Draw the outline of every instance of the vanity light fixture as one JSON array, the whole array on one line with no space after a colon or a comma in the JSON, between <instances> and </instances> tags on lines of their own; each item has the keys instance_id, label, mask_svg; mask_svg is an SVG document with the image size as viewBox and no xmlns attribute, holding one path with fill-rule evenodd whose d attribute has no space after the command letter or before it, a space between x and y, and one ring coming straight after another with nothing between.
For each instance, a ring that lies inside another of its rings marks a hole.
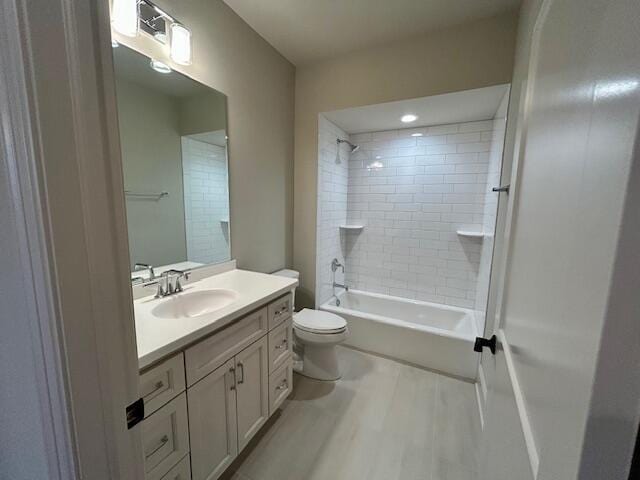
<instances>
[{"instance_id":1,"label":"vanity light fixture","mask_svg":"<svg viewBox=\"0 0 640 480\"><path fill-rule=\"evenodd\" d=\"M117 32L123 35L133 37L137 36L140 30L150 35L158 42L164 44L169 44L170 56L173 62L182 65L190 65L192 61L192 46L191 31L166 12L149 0L114 0L111 12L112 28ZM161 69L153 68L166 74L170 69L165 63ZM115 40L111 42L114 48L118 45Z\"/></svg>"},{"instance_id":2,"label":"vanity light fixture","mask_svg":"<svg viewBox=\"0 0 640 480\"><path fill-rule=\"evenodd\" d=\"M111 16L113 29L124 36L134 37L138 35L139 27L138 0L113 0Z\"/></svg>"},{"instance_id":3,"label":"vanity light fixture","mask_svg":"<svg viewBox=\"0 0 640 480\"><path fill-rule=\"evenodd\" d=\"M151 59L150 64L151 68L160 73L167 74L171 72L172 70L169 66L162 62L154 59Z\"/></svg>"},{"instance_id":4,"label":"vanity light fixture","mask_svg":"<svg viewBox=\"0 0 640 480\"><path fill-rule=\"evenodd\" d=\"M418 118L416 115L412 114L406 114L402 116L400 120L404 123L409 123L414 122Z\"/></svg>"},{"instance_id":5,"label":"vanity light fixture","mask_svg":"<svg viewBox=\"0 0 640 480\"><path fill-rule=\"evenodd\" d=\"M183 65L187 65L191 64L192 57L191 38L191 31L179 23L172 23L170 29L171 33L170 38L171 43L170 50L171 59L176 63Z\"/></svg>"}]
</instances>

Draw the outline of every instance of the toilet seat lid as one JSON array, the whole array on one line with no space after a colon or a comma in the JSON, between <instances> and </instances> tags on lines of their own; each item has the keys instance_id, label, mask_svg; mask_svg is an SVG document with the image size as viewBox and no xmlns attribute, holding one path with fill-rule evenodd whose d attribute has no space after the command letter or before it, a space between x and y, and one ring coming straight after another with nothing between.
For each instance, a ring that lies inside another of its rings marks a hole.
<instances>
[{"instance_id":1,"label":"toilet seat lid","mask_svg":"<svg viewBox=\"0 0 640 480\"><path fill-rule=\"evenodd\" d=\"M346 321L341 317L335 314L328 312L309 309L304 309L294 315L293 322L295 327L313 333L338 333L343 331L346 329L347 325Z\"/></svg>"}]
</instances>

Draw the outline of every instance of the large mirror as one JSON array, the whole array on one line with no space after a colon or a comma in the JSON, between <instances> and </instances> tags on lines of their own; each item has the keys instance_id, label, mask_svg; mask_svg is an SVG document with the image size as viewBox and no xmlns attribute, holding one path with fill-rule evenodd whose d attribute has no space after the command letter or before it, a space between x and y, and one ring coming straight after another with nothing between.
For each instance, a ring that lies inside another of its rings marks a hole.
<instances>
[{"instance_id":1,"label":"large mirror","mask_svg":"<svg viewBox=\"0 0 640 480\"><path fill-rule=\"evenodd\" d=\"M151 272L138 264L152 265L156 275L169 268L186 269L230 260L226 95L161 65L153 64L149 58L120 44L114 51L117 101L123 166L132 279L146 278Z\"/></svg>"}]
</instances>

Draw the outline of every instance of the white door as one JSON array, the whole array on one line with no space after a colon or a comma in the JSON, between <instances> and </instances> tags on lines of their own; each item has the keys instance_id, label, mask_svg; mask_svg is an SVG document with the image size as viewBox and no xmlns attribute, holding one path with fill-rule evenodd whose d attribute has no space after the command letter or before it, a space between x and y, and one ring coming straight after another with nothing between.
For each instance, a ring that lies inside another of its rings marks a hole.
<instances>
[{"instance_id":1,"label":"white door","mask_svg":"<svg viewBox=\"0 0 640 480\"><path fill-rule=\"evenodd\" d=\"M604 412L608 416L593 416L593 399L598 393L603 358L597 358L608 340L611 278L619 273L615 255L621 244L620 228L626 195L639 185L629 181L640 111L640 4L635 0L548 0L537 10L533 2L524 2L537 19L533 33L524 109L519 116L521 134L509 196L511 215L503 291L498 293L498 316L495 322L499 345L495 356L484 352L482 365L488 385L481 478L488 480L569 480L577 478L625 479L630 451L626 440L638 425L619 415L621 402ZM603 449L594 448L598 437L608 438L618 438ZM619 349L617 356L630 355L629 349ZM589 455L583 453L586 444L590 449ZM618 456L616 462L605 461Z\"/></svg>"},{"instance_id":2,"label":"white door","mask_svg":"<svg viewBox=\"0 0 640 480\"><path fill-rule=\"evenodd\" d=\"M245 349L236 356L237 406L238 449L242 450L253 436L267 420L268 416L268 344L266 336Z\"/></svg>"},{"instance_id":3,"label":"white door","mask_svg":"<svg viewBox=\"0 0 640 480\"><path fill-rule=\"evenodd\" d=\"M189 416L189 430L192 465L192 474L193 480L215 480L220 476L237 455L238 450L237 444L236 405L234 365L235 360L231 359L188 389L187 393Z\"/></svg>"}]
</instances>

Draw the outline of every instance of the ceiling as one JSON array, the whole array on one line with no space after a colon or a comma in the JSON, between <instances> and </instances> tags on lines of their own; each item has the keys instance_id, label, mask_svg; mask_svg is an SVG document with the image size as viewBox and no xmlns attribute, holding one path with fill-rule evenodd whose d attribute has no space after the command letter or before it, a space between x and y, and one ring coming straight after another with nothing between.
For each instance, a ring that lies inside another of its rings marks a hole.
<instances>
[{"instance_id":1,"label":"ceiling","mask_svg":"<svg viewBox=\"0 0 640 480\"><path fill-rule=\"evenodd\" d=\"M425 32L495 15L518 7L521 0L224 0L232 9L292 63L299 65L357 50L411 37Z\"/></svg>"},{"instance_id":2,"label":"ceiling","mask_svg":"<svg viewBox=\"0 0 640 480\"><path fill-rule=\"evenodd\" d=\"M502 100L509 88L508 84L488 87L420 98L346 109L322 113L325 117L349 134L411 128L483 120L494 118ZM410 123L401 123L400 118L406 114L413 114L418 116L417 121Z\"/></svg>"}]
</instances>

